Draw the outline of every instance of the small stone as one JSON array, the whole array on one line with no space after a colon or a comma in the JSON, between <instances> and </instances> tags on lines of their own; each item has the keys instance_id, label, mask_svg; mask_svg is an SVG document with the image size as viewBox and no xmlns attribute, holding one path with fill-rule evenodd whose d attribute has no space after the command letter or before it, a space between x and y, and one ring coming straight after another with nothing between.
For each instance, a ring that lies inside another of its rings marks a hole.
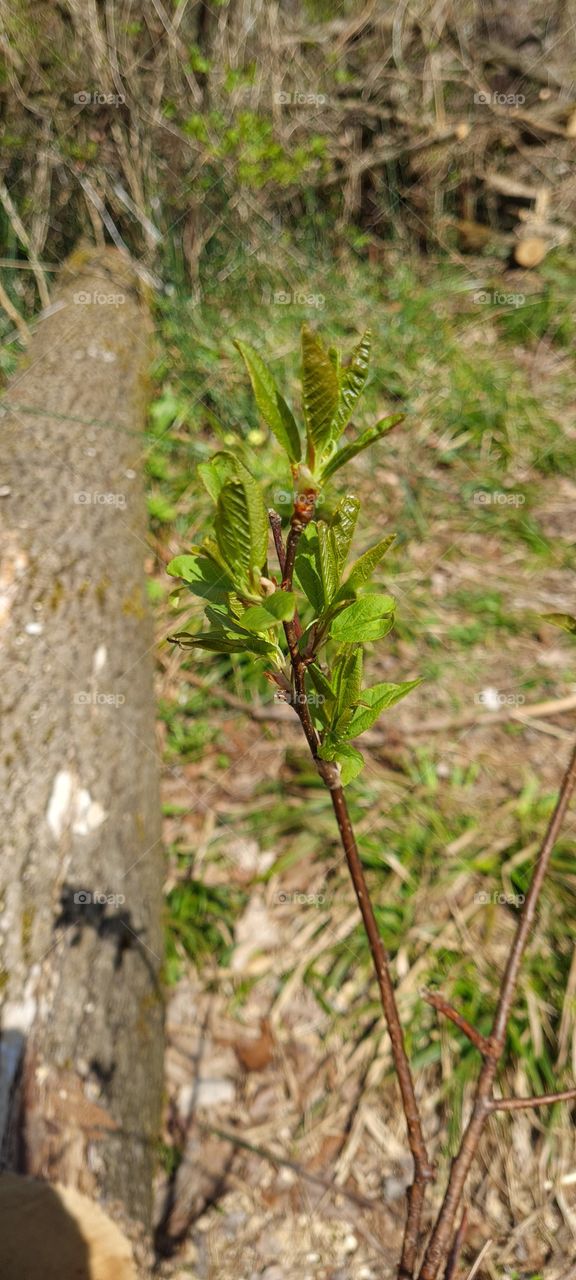
<instances>
[{"instance_id":1,"label":"small stone","mask_svg":"<svg viewBox=\"0 0 576 1280\"><path fill-rule=\"evenodd\" d=\"M358 1247L358 1239L353 1234L349 1234L344 1239L342 1243L343 1250L347 1255L355 1252Z\"/></svg>"},{"instance_id":2,"label":"small stone","mask_svg":"<svg viewBox=\"0 0 576 1280\"><path fill-rule=\"evenodd\" d=\"M39 622L32 622L25 625L25 630L28 635L35 636L41 635L43 631L43 625Z\"/></svg>"}]
</instances>

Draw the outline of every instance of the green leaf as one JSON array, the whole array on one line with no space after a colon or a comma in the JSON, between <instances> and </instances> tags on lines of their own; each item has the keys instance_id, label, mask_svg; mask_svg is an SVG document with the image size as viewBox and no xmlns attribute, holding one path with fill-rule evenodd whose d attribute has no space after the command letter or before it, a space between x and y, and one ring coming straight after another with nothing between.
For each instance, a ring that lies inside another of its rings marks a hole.
<instances>
[{"instance_id":1,"label":"green leaf","mask_svg":"<svg viewBox=\"0 0 576 1280\"><path fill-rule=\"evenodd\" d=\"M173 558L167 566L166 571L169 575L180 578L187 582L192 582L195 575L194 571L197 565L197 558L189 554L182 554Z\"/></svg>"},{"instance_id":2,"label":"green leaf","mask_svg":"<svg viewBox=\"0 0 576 1280\"><path fill-rule=\"evenodd\" d=\"M330 682L316 663L311 663L306 670L311 682L319 694L320 692L329 704L335 701L335 691Z\"/></svg>"},{"instance_id":3,"label":"green leaf","mask_svg":"<svg viewBox=\"0 0 576 1280\"><path fill-rule=\"evenodd\" d=\"M302 356L303 366L302 375L303 409L308 438L315 450L321 450L330 442L332 423L337 410L339 398L339 389L338 376L331 358L316 334L305 325L302 331Z\"/></svg>"},{"instance_id":4,"label":"green leaf","mask_svg":"<svg viewBox=\"0 0 576 1280\"><path fill-rule=\"evenodd\" d=\"M277 388L273 375L258 353L248 344L236 340L235 345L243 358L251 381L257 405L262 416L280 444L285 450L292 462L299 462L301 455L301 445L298 427L291 410Z\"/></svg>"},{"instance_id":5,"label":"green leaf","mask_svg":"<svg viewBox=\"0 0 576 1280\"><path fill-rule=\"evenodd\" d=\"M551 613L549 614L541 615L544 620L570 633L576 633L576 617L562 613Z\"/></svg>"},{"instance_id":6,"label":"green leaf","mask_svg":"<svg viewBox=\"0 0 576 1280\"><path fill-rule=\"evenodd\" d=\"M365 762L363 755L357 748L351 747L349 743L344 743L340 742L338 746L337 752L335 757L340 766L341 774L341 782L343 787L356 778L361 772L364 766Z\"/></svg>"},{"instance_id":7,"label":"green leaf","mask_svg":"<svg viewBox=\"0 0 576 1280\"><path fill-rule=\"evenodd\" d=\"M257 483L242 464L238 464L237 478L224 482L218 498L214 526L219 549L226 563L247 578L252 570L260 571L267 556L268 542L268 518L263 496Z\"/></svg>"},{"instance_id":8,"label":"green leaf","mask_svg":"<svg viewBox=\"0 0 576 1280\"><path fill-rule=\"evenodd\" d=\"M320 478L320 483L323 483L345 464L378 440L396 425L404 419L405 414L398 414L381 420L375 426L364 431L357 439L335 453L324 466Z\"/></svg>"},{"instance_id":9,"label":"green leaf","mask_svg":"<svg viewBox=\"0 0 576 1280\"><path fill-rule=\"evenodd\" d=\"M371 333L368 329L354 349L349 365L342 372L340 376L340 391L338 408L334 421L333 438L338 438L349 423L356 403L363 391L366 383L369 368L371 339Z\"/></svg>"},{"instance_id":10,"label":"green leaf","mask_svg":"<svg viewBox=\"0 0 576 1280\"><path fill-rule=\"evenodd\" d=\"M295 594L287 591L279 590L264 599L261 604L252 606L238 617L239 624L251 631L263 631L279 625L284 621L290 621L294 616L297 601Z\"/></svg>"},{"instance_id":11,"label":"green leaf","mask_svg":"<svg viewBox=\"0 0 576 1280\"><path fill-rule=\"evenodd\" d=\"M240 636L231 635L220 629L217 628L193 635L183 631L170 636L169 640L184 648L194 648L223 653L237 653L252 652L261 655L277 654L275 646L257 637L252 637L247 633L245 638Z\"/></svg>"},{"instance_id":12,"label":"green leaf","mask_svg":"<svg viewBox=\"0 0 576 1280\"><path fill-rule=\"evenodd\" d=\"M327 734L323 744L319 749L319 758L331 761L335 761L340 765L342 786L346 785L360 773L364 765L364 758L359 750L331 734Z\"/></svg>"},{"instance_id":13,"label":"green leaf","mask_svg":"<svg viewBox=\"0 0 576 1280\"><path fill-rule=\"evenodd\" d=\"M288 621L293 619L297 602L296 595L292 592L279 589L264 599L264 606L269 613L275 618L281 621Z\"/></svg>"},{"instance_id":14,"label":"green leaf","mask_svg":"<svg viewBox=\"0 0 576 1280\"><path fill-rule=\"evenodd\" d=\"M360 694L363 668L363 654L360 646L355 646L351 648L346 647L337 655L332 668L332 677L336 699L336 720L347 709L352 707L357 701Z\"/></svg>"},{"instance_id":15,"label":"green leaf","mask_svg":"<svg viewBox=\"0 0 576 1280\"><path fill-rule=\"evenodd\" d=\"M331 625L330 633L333 638L341 642L352 643L365 642L380 639L391 630L394 620L395 601L392 597L385 595L366 595L344 609L334 619Z\"/></svg>"},{"instance_id":16,"label":"green leaf","mask_svg":"<svg viewBox=\"0 0 576 1280\"><path fill-rule=\"evenodd\" d=\"M242 625L240 621L230 613L227 609L219 607L213 607L209 605L205 608L206 617L217 629L221 629L233 639L241 639L246 650L259 653L278 652L271 638L263 639Z\"/></svg>"},{"instance_id":17,"label":"green leaf","mask_svg":"<svg viewBox=\"0 0 576 1280\"><path fill-rule=\"evenodd\" d=\"M213 538L206 537L200 546L193 547L193 551L207 559L226 576L230 576L231 570L221 553L217 543Z\"/></svg>"},{"instance_id":18,"label":"green leaf","mask_svg":"<svg viewBox=\"0 0 576 1280\"><path fill-rule=\"evenodd\" d=\"M216 603L225 603L229 593L234 590L234 584L229 576L208 558L184 554L176 557L168 564L167 569L168 574L182 579L189 587L193 594Z\"/></svg>"},{"instance_id":19,"label":"green leaf","mask_svg":"<svg viewBox=\"0 0 576 1280\"><path fill-rule=\"evenodd\" d=\"M300 538L295 564L295 579L303 591L317 616L321 613L324 605L323 587L318 567L319 561L318 538L315 525L309 525L304 531Z\"/></svg>"},{"instance_id":20,"label":"green leaf","mask_svg":"<svg viewBox=\"0 0 576 1280\"><path fill-rule=\"evenodd\" d=\"M391 707L421 683L420 679L395 684L381 683L362 691L356 707L345 726L337 724L336 728L338 733L345 739L355 738L371 727L383 712Z\"/></svg>"},{"instance_id":21,"label":"green leaf","mask_svg":"<svg viewBox=\"0 0 576 1280\"><path fill-rule=\"evenodd\" d=\"M360 508L360 503L358 498L351 494L346 494L340 501L329 522L333 535L339 575L341 574L347 559L357 521Z\"/></svg>"},{"instance_id":22,"label":"green leaf","mask_svg":"<svg viewBox=\"0 0 576 1280\"><path fill-rule=\"evenodd\" d=\"M396 534L391 534L370 548L355 562L341 590L347 594L354 593L368 580L379 563L395 540Z\"/></svg>"},{"instance_id":23,"label":"green leaf","mask_svg":"<svg viewBox=\"0 0 576 1280\"><path fill-rule=\"evenodd\" d=\"M339 379L340 376L341 360L339 351L336 347L332 346L328 350L328 355Z\"/></svg>"},{"instance_id":24,"label":"green leaf","mask_svg":"<svg viewBox=\"0 0 576 1280\"><path fill-rule=\"evenodd\" d=\"M219 550L227 563L244 578L248 576L251 563L250 525L245 488L238 479L227 483L223 486L218 498L217 509L214 525Z\"/></svg>"},{"instance_id":25,"label":"green leaf","mask_svg":"<svg viewBox=\"0 0 576 1280\"><path fill-rule=\"evenodd\" d=\"M236 461L233 456L225 451L220 451L206 462L197 464L197 472L214 503L217 503L224 483L236 475Z\"/></svg>"},{"instance_id":26,"label":"green leaf","mask_svg":"<svg viewBox=\"0 0 576 1280\"><path fill-rule=\"evenodd\" d=\"M333 532L325 521L317 521L318 554L323 591L324 604L327 608L338 588L340 576L338 569L337 556Z\"/></svg>"}]
</instances>

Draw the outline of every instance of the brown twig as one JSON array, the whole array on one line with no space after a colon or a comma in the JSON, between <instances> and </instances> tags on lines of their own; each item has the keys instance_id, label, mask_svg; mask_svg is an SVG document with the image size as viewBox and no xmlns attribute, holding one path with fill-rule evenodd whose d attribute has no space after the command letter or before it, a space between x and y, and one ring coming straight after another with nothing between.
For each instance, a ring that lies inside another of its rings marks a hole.
<instances>
[{"instance_id":1,"label":"brown twig","mask_svg":"<svg viewBox=\"0 0 576 1280\"><path fill-rule=\"evenodd\" d=\"M299 539L305 525L299 520L297 523L292 522L288 536L286 546L286 551L283 570L283 576L282 587L286 590L291 590L297 549Z\"/></svg>"},{"instance_id":2,"label":"brown twig","mask_svg":"<svg viewBox=\"0 0 576 1280\"><path fill-rule=\"evenodd\" d=\"M392 1054L401 1094L410 1150L414 1161L414 1178L408 1193L408 1206L398 1280L413 1280L420 1235L420 1225L426 1185L435 1177L436 1170L429 1159L424 1139L420 1115L393 987L388 958L380 936L343 789L338 765L321 759L319 754L320 740L310 714L305 682L306 662L298 647L298 641L293 622L285 622L284 628L290 654L295 692L294 706L320 776L329 790L342 843L368 940L391 1044ZM297 501L287 541L282 587L291 591L294 565L299 537L312 516L313 508L309 503L305 511Z\"/></svg>"},{"instance_id":3,"label":"brown twig","mask_svg":"<svg viewBox=\"0 0 576 1280\"><path fill-rule=\"evenodd\" d=\"M443 1280L454 1280L465 1238L468 1224L467 1217L467 1210L464 1209L459 1227L449 1254Z\"/></svg>"},{"instance_id":4,"label":"brown twig","mask_svg":"<svg viewBox=\"0 0 576 1280\"><path fill-rule=\"evenodd\" d=\"M279 514L271 507L268 511L269 520L271 527L277 556L282 574L284 575L284 570L286 554L282 533L281 518Z\"/></svg>"},{"instance_id":5,"label":"brown twig","mask_svg":"<svg viewBox=\"0 0 576 1280\"><path fill-rule=\"evenodd\" d=\"M475 1028L440 994L425 989L420 993L423 999L434 1008L445 1016L464 1033L476 1048L481 1052L484 1057L490 1057L493 1050L490 1040L482 1034Z\"/></svg>"},{"instance_id":6,"label":"brown twig","mask_svg":"<svg viewBox=\"0 0 576 1280\"><path fill-rule=\"evenodd\" d=\"M576 783L576 744L563 778L557 803L544 838L521 914L500 989L500 994L490 1038L494 1043L494 1053L486 1059L479 1075L471 1118L463 1137L459 1151L452 1164L447 1190L428 1245L419 1275L419 1280L436 1280L441 1263L446 1254L469 1171L477 1152L481 1135L488 1117L495 1109L492 1088L504 1046L507 1025L516 990L519 971L535 916L540 893L558 835L561 829Z\"/></svg>"},{"instance_id":7,"label":"brown twig","mask_svg":"<svg viewBox=\"0 0 576 1280\"><path fill-rule=\"evenodd\" d=\"M558 1102L572 1100L576 1100L576 1087L567 1090L529 1097L514 1098L506 1099L492 1098L490 1105L492 1111L504 1110L508 1111L535 1108L542 1105L552 1105Z\"/></svg>"},{"instance_id":8,"label":"brown twig","mask_svg":"<svg viewBox=\"0 0 576 1280\"><path fill-rule=\"evenodd\" d=\"M372 1210L379 1206L380 1202L378 1198L369 1198L339 1185L317 1173L308 1170L298 1162L249 1141L231 1131L218 1128L212 1125L198 1123L198 1129L211 1133L270 1162L276 1166L290 1169L304 1179L322 1187L333 1194L343 1196L360 1207Z\"/></svg>"}]
</instances>

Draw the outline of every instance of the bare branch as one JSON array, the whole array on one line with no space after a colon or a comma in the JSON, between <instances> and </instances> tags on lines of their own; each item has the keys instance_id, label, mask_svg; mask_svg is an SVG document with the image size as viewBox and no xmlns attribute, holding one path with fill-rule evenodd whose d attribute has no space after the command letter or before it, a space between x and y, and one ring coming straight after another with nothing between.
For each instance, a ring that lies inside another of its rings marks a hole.
<instances>
[{"instance_id":1,"label":"bare branch","mask_svg":"<svg viewBox=\"0 0 576 1280\"><path fill-rule=\"evenodd\" d=\"M519 921L500 989L500 995L490 1038L495 1043L495 1053L486 1059L478 1079L472 1115L461 1142L460 1149L453 1162L445 1196L424 1257L418 1280L435 1280L449 1244L468 1173L477 1153L479 1143L487 1118L493 1111L492 1089L498 1066L504 1047L507 1024L515 994L520 967L533 925L542 885L547 872L554 847L562 826L576 783L576 748L575 744L563 778L556 806L543 841Z\"/></svg>"},{"instance_id":2,"label":"bare branch","mask_svg":"<svg viewBox=\"0 0 576 1280\"><path fill-rule=\"evenodd\" d=\"M513 1098L504 1099L492 1098L490 1104L490 1110L495 1111L509 1111L536 1108L542 1105L551 1105L563 1101L576 1100L576 1087L567 1090L529 1097Z\"/></svg>"},{"instance_id":3,"label":"bare branch","mask_svg":"<svg viewBox=\"0 0 576 1280\"><path fill-rule=\"evenodd\" d=\"M492 1056L494 1049L492 1041L483 1035L447 1001L438 993L423 988L421 995L424 1000L454 1023L468 1038L484 1057Z\"/></svg>"},{"instance_id":4,"label":"bare branch","mask_svg":"<svg viewBox=\"0 0 576 1280\"><path fill-rule=\"evenodd\" d=\"M465 1240L467 1230L468 1220L467 1209L464 1209L459 1227L449 1254L443 1280L454 1280L461 1253Z\"/></svg>"}]
</instances>

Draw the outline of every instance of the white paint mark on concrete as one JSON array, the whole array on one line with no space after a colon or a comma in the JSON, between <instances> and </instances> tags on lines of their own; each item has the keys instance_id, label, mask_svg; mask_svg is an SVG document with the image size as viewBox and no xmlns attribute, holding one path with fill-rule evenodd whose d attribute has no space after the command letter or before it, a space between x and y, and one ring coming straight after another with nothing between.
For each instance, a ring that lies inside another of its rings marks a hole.
<instances>
[{"instance_id":1,"label":"white paint mark on concrete","mask_svg":"<svg viewBox=\"0 0 576 1280\"><path fill-rule=\"evenodd\" d=\"M108 815L101 805L92 798L88 790L79 786L78 779L70 771L62 770L56 774L47 812L47 822L52 833L58 841L67 829L71 828L73 834L82 836L89 835L100 827Z\"/></svg>"},{"instance_id":2,"label":"white paint mark on concrete","mask_svg":"<svg viewBox=\"0 0 576 1280\"><path fill-rule=\"evenodd\" d=\"M116 361L117 357L115 352L99 345L93 341L88 346L87 353L91 358L99 360L105 363L111 363Z\"/></svg>"},{"instance_id":3,"label":"white paint mark on concrete","mask_svg":"<svg viewBox=\"0 0 576 1280\"><path fill-rule=\"evenodd\" d=\"M95 830L105 821L107 814L100 804L92 799L89 792L84 789L79 789L75 798L75 815L72 828L74 834L83 836L91 834Z\"/></svg>"},{"instance_id":4,"label":"white paint mark on concrete","mask_svg":"<svg viewBox=\"0 0 576 1280\"><path fill-rule=\"evenodd\" d=\"M56 774L47 810L47 821L50 829L55 838L59 840L71 821L75 786L75 779L71 772L62 769Z\"/></svg>"},{"instance_id":5,"label":"white paint mark on concrete","mask_svg":"<svg viewBox=\"0 0 576 1280\"><path fill-rule=\"evenodd\" d=\"M95 675L101 672L105 665L107 660L107 649L105 645L100 645L95 652L93 662L93 670Z\"/></svg>"}]
</instances>

